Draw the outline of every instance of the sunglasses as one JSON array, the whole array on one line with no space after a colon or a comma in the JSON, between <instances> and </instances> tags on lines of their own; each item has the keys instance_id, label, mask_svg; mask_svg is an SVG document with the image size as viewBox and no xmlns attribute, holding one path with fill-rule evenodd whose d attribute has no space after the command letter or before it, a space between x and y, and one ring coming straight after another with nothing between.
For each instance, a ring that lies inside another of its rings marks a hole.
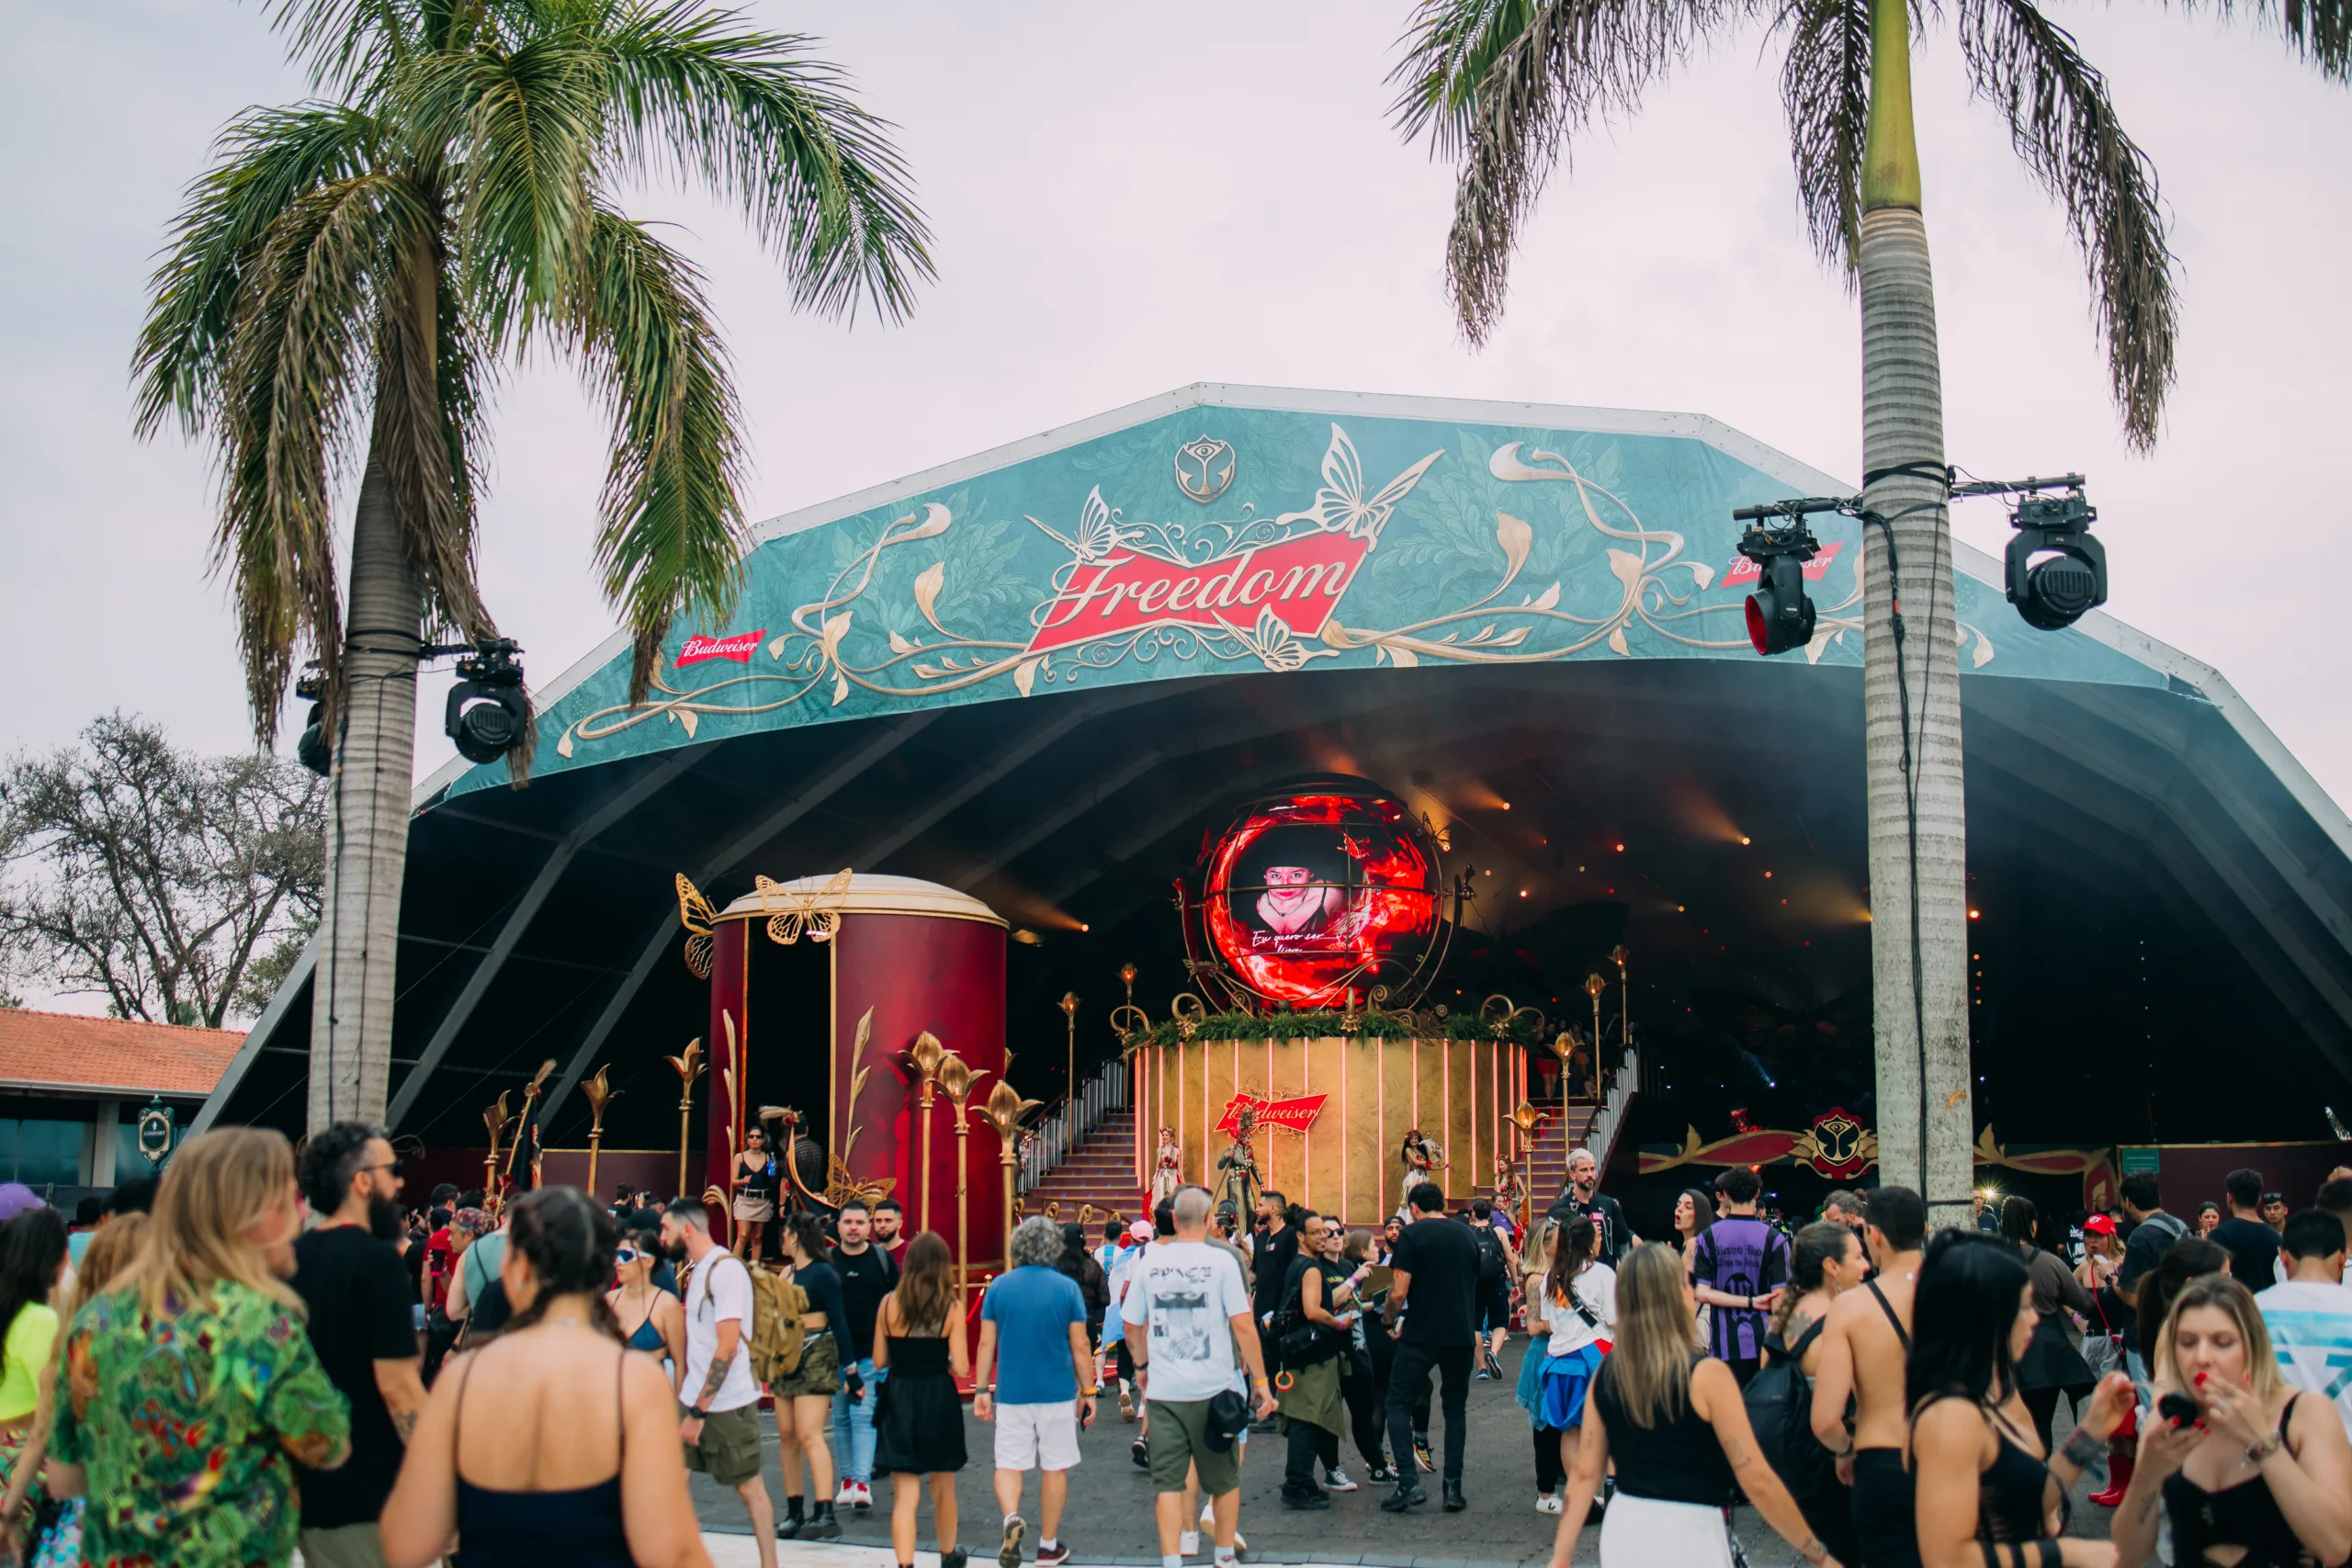
<instances>
[{"instance_id":1,"label":"sunglasses","mask_svg":"<svg viewBox=\"0 0 2352 1568\"><path fill-rule=\"evenodd\" d=\"M622 1266L633 1263L640 1258L643 1255L634 1247L623 1247L616 1249L616 1264Z\"/></svg>"},{"instance_id":2,"label":"sunglasses","mask_svg":"<svg viewBox=\"0 0 2352 1568\"><path fill-rule=\"evenodd\" d=\"M2263 1205L2278 1204L2283 1205L2286 1201L2282 1192L2274 1192L2263 1193L2259 1201Z\"/></svg>"}]
</instances>

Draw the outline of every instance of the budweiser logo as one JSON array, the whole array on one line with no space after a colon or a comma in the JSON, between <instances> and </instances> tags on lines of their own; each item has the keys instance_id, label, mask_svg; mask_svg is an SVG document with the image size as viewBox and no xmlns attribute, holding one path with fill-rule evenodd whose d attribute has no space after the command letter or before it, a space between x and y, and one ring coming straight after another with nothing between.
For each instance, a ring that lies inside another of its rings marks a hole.
<instances>
[{"instance_id":1,"label":"budweiser logo","mask_svg":"<svg viewBox=\"0 0 2352 1568\"><path fill-rule=\"evenodd\" d=\"M1223 559L1193 566L1123 548L1074 565L1066 586L1040 610L1028 651L1040 652L1154 624L1214 627L1221 623L1249 626L1268 612L1303 641L1317 638L1373 545L1372 538L1319 531L1239 551Z\"/></svg>"},{"instance_id":2,"label":"budweiser logo","mask_svg":"<svg viewBox=\"0 0 2352 1568\"><path fill-rule=\"evenodd\" d=\"M748 664L765 636L765 627L750 632L718 637L696 635L689 637L674 659L674 667L682 668L703 662L721 660Z\"/></svg>"},{"instance_id":3,"label":"budweiser logo","mask_svg":"<svg viewBox=\"0 0 2352 1568\"><path fill-rule=\"evenodd\" d=\"M1760 581L1760 570L1756 562L1743 556L1736 556L1718 581L1717 586L1724 588L1751 586ZM1844 540L1823 545L1816 556L1803 565L1803 576L1806 581L1821 581L1843 547Z\"/></svg>"},{"instance_id":4,"label":"budweiser logo","mask_svg":"<svg viewBox=\"0 0 2352 1568\"><path fill-rule=\"evenodd\" d=\"M1239 1114L1246 1108L1253 1112L1255 1124L1260 1127L1277 1127L1303 1133L1316 1117L1329 1096L1323 1094L1272 1100L1243 1092L1232 1096L1215 1129L1227 1137L1238 1137Z\"/></svg>"}]
</instances>

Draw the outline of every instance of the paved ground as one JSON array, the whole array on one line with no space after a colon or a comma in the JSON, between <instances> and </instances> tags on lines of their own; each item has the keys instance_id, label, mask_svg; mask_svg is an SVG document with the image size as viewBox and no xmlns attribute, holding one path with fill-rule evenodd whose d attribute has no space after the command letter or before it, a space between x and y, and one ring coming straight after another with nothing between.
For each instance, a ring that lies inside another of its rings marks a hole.
<instances>
[{"instance_id":1,"label":"paved ground","mask_svg":"<svg viewBox=\"0 0 2352 1568\"><path fill-rule=\"evenodd\" d=\"M1436 1505L1435 1477L1426 1477L1432 1503L1401 1517L1380 1512L1376 1487L1336 1496L1329 1511L1289 1512L1280 1503L1281 1438L1274 1434L1253 1434L1242 1484L1241 1529L1249 1562L1370 1564L1377 1568L1462 1568L1474 1564L1530 1564L1548 1562L1555 1518L1535 1512L1530 1427L1511 1396L1524 1340L1516 1340L1503 1354L1507 1381L1472 1382L1465 1485L1470 1508L1461 1515L1445 1515ZM1111 1405L1084 1437L1063 1531L1080 1564L1159 1566L1149 1482L1126 1451L1136 1434ZM992 1496L988 1427L967 1416L967 1442L974 1461L958 1478L961 1544L974 1552L974 1568L992 1568L1000 1516ZM786 1545L783 1568L889 1568L888 1558L839 1547L888 1548L887 1481L872 1514L843 1517L843 1539L831 1547ZM699 1474L692 1478L697 1510L720 1568L755 1568L751 1541L719 1540L749 1531L741 1503ZM1793 1552L1750 1508L1735 1512L1734 1529L1754 1568L1780 1568L1795 1561ZM2105 1539L2107 1511L2084 1506L2077 1498L2075 1533ZM922 1514L920 1568L937 1568L927 1500ZM783 1492L772 1426L767 1443L770 1490L781 1514ZM1598 1528L1589 1526L1577 1545L1577 1564L1598 1563ZM1343 1463L1362 1482L1361 1456L1343 1442ZM1024 1497L1035 1534L1035 1478Z\"/></svg>"}]
</instances>

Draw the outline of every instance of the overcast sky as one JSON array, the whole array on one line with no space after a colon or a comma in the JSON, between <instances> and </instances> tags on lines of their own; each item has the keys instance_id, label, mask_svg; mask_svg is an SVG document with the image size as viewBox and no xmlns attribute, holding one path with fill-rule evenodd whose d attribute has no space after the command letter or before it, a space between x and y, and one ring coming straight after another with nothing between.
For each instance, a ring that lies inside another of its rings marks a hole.
<instances>
[{"instance_id":1,"label":"overcast sky","mask_svg":"<svg viewBox=\"0 0 2352 1568\"><path fill-rule=\"evenodd\" d=\"M753 4L763 23L813 33L899 135L937 236L938 281L903 328L796 318L779 277L734 221L690 196L650 190L631 209L681 226L732 339L755 462L750 515L763 519L1198 379L1702 412L1849 479L1860 470L1856 307L1804 244L1773 85L1780 55L1754 33L1692 62L1555 176L1519 260L1509 318L1483 354L1455 337L1439 278L1452 178L1388 129L1385 81L1405 4ZM1980 475L2086 471L2112 564L2112 614L2221 669L2339 801L2352 800L2352 709L2335 623L2347 395L2352 389L2352 298L2343 288L2352 100L2256 33L2150 7L2061 5L2056 14L2110 75L2127 125L2160 168L2185 289L2181 375L2155 456L2129 456L2108 398L2083 276L2059 214L2018 166L1995 114L1969 99L1948 29L1930 35L1917 65L1926 208L1938 275L1950 457ZM126 364L164 226L221 122L243 107L302 96L257 6L184 0L6 4L9 49L0 71L0 751L63 743L96 713L119 706L160 718L182 741L224 750L246 742L241 683L222 589L205 578L212 491L205 455L173 438L141 446L130 436ZM559 367L512 376L498 404L495 480L481 524L488 601L543 681L594 646L611 623L583 570L604 454L598 421ZM1962 509L1961 534L1996 552L2007 529L1992 502ZM448 756L435 716L418 750L420 777Z\"/></svg>"}]
</instances>

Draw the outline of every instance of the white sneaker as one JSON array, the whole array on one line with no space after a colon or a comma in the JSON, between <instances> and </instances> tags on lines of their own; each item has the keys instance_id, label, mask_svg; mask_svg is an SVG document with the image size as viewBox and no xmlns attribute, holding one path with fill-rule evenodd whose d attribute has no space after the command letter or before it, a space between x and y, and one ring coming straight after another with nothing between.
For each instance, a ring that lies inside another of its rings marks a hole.
<instances>
[{"instance_id":1,"label":"white sneaker","mask_svg":"<svg viewBox=\"0 0 2352 1568\"><path fill-rule=\"evenodd\" d=\"M1200 1509L1199 1523L1204 1531L1211 1531L1214 1528L1214 1512L1212 1504L1204 1501Z\"/></svg>"},{"instance_id":2,"label":"white sneaker","mask_svg":"<svg viewBox=\"0 0 2352 1568\"><path fill-rule=\"evenodd\" d=\"M1554 1494L1539 1494L1536 1505L1537 1512L1551 1515L1557 1515L1563 1512L1564 1506L1561 1498Z\"/></svg>"},{"instance_id":3,"label":"white sneaker","mask_svg":"<svg viewBox=\"0 0 2352 1568\"><path fill-rule=\"evenodd\" d=\"M1201 1549L1201 1534L1194 1530L1180 1531L1180 1554L1187 1557L1199 1554Z\"/></svg>"},{"instance_id":4,"label":"white sneaker","mask_svg":"<svg viewBox=\"0 0 2352 1568\"><path fill-rule=\"evenodd\" d=\"M1337 1493L1350 1493L1360 1489L1358 1483L1350 1477L1341 1466L1332 1466L1326 1472L1324 1483L1327 1490Z\"/></svg>"},{"instance_id":5,"label":"white sneaker","mask_svg":"<svg viewBox=\"0 0 2352 1568\"><path fill-rule=\"evenodd\" d=\"M854 1507L858 1510L870 1510L873 1506L873 1497L870 1483L860 1481L853 1483L854 1495L853 1501Z\"/></svg>"},{"instance_id":6,"label":"white sneaker","mask_svg":"<svg viewBox=\"0 0 2352 1568\"><path fill-rule=\"evenodd\" d=\"M855 1497L855 1483L844 1477L841 1483L836 1495L833 1501L836 1508L854 1506Z\"/></svg>"}]
</instances>

